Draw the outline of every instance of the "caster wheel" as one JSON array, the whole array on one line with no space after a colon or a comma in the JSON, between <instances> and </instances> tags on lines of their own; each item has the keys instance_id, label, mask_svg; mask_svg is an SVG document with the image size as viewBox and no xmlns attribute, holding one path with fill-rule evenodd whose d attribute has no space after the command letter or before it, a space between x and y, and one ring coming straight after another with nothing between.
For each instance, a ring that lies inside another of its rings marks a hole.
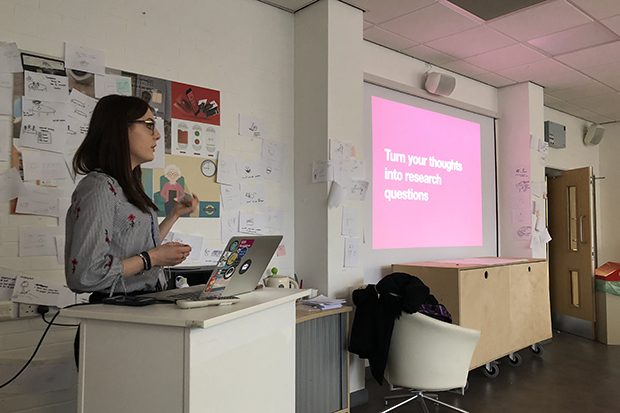
<instances>
[{"instance_id":1,"label":"caster wheel","mask_svg":"<svg viewBox=\"0 0 620 413\"><path fill-rule=\"evenodd\" d=\"M543 356L544 350L542 345L538 343L537 343L530 346L531 350L536 356L541 357Z\"/></svg>"},{"instance_id":2,"label":"caster wheel","mask_svg":"<svg viewBox=\"0 0 620 413\"><path fill-rule=\"evenodd\" d=\"M521 365L522 363L522 358L518 353L514 353L508 356L508 360L511 366L516 367Z\"/></svg>"},{"instance_id":3,"label":"caster wheel","mask_svg":"<svg viewBox=\"0 0 620 413\"><path fill-rule=\"evenodd\" d=\"M488 368L486 365L483 372L486 377L490 378L494 378L498 377L499 373L499 367L495 364L491 363Z\"/></svg>"}]
</instances>

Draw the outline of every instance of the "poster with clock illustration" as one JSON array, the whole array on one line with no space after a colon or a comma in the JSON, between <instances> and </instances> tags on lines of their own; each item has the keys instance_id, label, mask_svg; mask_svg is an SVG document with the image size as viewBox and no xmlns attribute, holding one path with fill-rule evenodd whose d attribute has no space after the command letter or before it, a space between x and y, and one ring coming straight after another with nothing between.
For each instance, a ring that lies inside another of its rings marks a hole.
<instances>
[{"instance_id":1,"label":"poster with clock illustration","mask_svg":"<svg viewBox=\"0 0 620 413\"><path fill-rule=\"evenodd\" d=\"M165 168L154 168L151 173L143 174L143 178L149 181L144 183L145 190L150 189L149 194L158 208L158 215L163 217L167 215L174 206L175 200L190 197L193 192L199 198L199 208L189 216L199 218L220 218L220 185L215 182L215 175L217 168L217 158L204 158L173 155L165 155Z\"/></svg>"}]
</instances>

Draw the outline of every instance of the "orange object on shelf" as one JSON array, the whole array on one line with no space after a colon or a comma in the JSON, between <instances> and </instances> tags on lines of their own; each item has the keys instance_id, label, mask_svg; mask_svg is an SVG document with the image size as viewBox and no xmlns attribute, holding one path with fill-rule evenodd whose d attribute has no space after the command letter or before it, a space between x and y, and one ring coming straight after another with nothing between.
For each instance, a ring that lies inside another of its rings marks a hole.
<instances>
[{"instance_id":1,"label":"orange object on shelf","mask_svg":"<svg viewBox=\"0 0 620 413\"><path fill-rule=\"evenodd\" d=\"M610 261L595 269L595 274L596 278L606 281L620 281L620 263Z\"/></svg>"}]
</instances>

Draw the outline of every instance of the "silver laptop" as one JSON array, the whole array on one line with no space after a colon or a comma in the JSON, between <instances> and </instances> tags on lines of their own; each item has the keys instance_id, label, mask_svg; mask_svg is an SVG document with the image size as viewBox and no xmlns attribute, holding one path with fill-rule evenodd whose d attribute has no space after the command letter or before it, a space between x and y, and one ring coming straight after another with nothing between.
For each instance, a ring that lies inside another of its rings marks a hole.
<instances>
[{"instance_id":1,"label":"silver laptop","mask_svg":"<svg viewBox=\"0 0 620 413\"><path fill-rule=\"evenodd\" d=\"M236 236L229 240L212 273L206 284L186 288L169 290L142 295L164 301L177 302L182 308L188 308L214 304L228 304L239 300L235 295L246 293L254 290L282 239L282 234L273 236Z\"/></svg>"}]
</instances>

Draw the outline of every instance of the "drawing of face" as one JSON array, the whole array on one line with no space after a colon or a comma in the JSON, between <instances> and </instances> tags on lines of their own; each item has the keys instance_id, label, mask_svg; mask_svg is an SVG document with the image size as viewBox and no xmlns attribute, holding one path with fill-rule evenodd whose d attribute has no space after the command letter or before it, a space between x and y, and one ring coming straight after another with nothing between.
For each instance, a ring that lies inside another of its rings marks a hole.
<instances>
[{"instance_id":1,"label":"drawing of face","mask_svg":"<svg viewBox=\"0 0 620 413\"><path fill-rule=\"evenodd\" d=\"M155 127L152 131L147 124L136 122L129 125L128 134L132 169L141 164L153 160L155 156L155 150L157 143L161 136ZM144 121L149 120L154 123L154 116L150 109L140 118L136 121Z\"/></svg>"},{"instance_id":2,"label":"drawing of face","mask_svg":"<svg viewBox=\"0 0 620 413\"><path fill-rule=\"evenodd\" d=\"M169 165L167 166L166 166L164 174L167 179L172 183L176 182L179 177L181 176L181 172L179 168L175 165Z\"/></svg>"}]
</instances>

